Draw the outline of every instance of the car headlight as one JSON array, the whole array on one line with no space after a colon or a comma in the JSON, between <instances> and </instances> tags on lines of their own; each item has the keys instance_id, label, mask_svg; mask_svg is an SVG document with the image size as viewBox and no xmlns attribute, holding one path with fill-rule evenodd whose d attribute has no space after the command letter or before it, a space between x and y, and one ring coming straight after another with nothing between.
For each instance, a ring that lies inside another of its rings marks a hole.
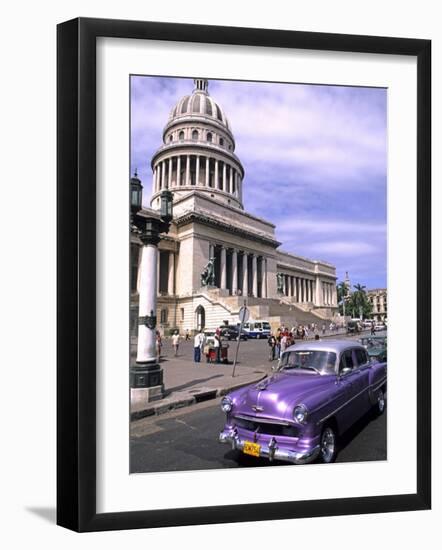
<instances>
[{"instance_id":1,"label":"car headlight","mask_svg":"<svg viewBox=\"0 0 442 550\"><path fill-rule=\"evenodd\" d=\"M223 411L223 412L228 413L232 410L233 406L233 404L232 400L228 397L223 397L223 398L221 401L221 407Z\"/></svg>"},{"instance_id":2,"label":"car headlight","mask_svg":"<svg viewBox=\"0 0 442 550\"><path fill-rule=\"evenodd\" d=\"M299 405L294 408L293 414L293 418L297 423L302 424L306 422L307 416L307 410L304 405Z\"/></svg>"}]
</instances>

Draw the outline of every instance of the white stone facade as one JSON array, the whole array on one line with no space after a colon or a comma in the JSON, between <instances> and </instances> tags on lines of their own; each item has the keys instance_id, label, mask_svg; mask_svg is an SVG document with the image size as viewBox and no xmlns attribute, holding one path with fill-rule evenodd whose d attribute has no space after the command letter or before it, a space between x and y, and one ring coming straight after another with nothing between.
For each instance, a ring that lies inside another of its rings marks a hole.
<instances>
[{"instance_id":1,"label":"white stone facade","mask_svg":"<svg viewBox=\"0 0 442 550\"><path fill-rule=\"evenodd\" d=\"M367 295L370 302L372 306L372 318L376 321L383 322L387 320L388 313L387 300L387 288L382 288L380 289L372 289L367 291Z\"/></svg>"},{"instance_id":2,"label":"white stone facade","mask_svg":"<svg viewBox=\"0 0 442 550\"><path fill-rule=\"evenodd\" d=\"M177 328L181 331L216 327L226 322L237 324L239 307L247 300L254 318L264 315L268 317L292 318L294 323L325 319L337 312L336 271L333 265L284 252L279 249L280 244L275 237L275 225L246 212L243 205L244 168L235 153L235 140L224 112L209 95L207 80L195 80L196 86L192 94L181 99L173 109L163 132L163 144L154 155L151 162L153 177L151 208L157 210L160 206L160 192L165 189L172 191L174 199L173 221L169 234L160 240L158 268L158 327L167 333L168 329ZM201 285L201 274L211 257L215 258L215 287L206 287ZM132 258L132 270L137 268L137 242L133 237ZM135 285L136 277L132 276L132 295L134 303L138 300Z\"/></svg>"}]
</instances>

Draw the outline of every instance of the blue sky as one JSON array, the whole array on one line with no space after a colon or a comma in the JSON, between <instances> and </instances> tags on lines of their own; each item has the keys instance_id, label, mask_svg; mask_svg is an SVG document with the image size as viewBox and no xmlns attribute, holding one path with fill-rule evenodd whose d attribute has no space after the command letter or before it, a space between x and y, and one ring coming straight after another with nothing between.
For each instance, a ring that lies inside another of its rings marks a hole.
<instances>
[{"instance_id":1,"label":"blue sky","mask_svg":"<svg viewBox=\"0 0 442 550\"><path fill-rule=\"evenodd\" d=\"M270 221L276 225L276 237L282 242L281 249L314 259L324 260L336 264L338 280L342 280L348 270L352 283L363 283L367 288L386 287L387 93L387 89L209 80L209 93L222 107L228 118L236 140L236 151L245 169L243 200L247 211ZM149 160L162 142L162 132L172 108L182 96L191 93L194 87L192 79L134 76L131 80L131 170L137 168L144 187L144 204L149 205L152 177Z\"/></svg>"}]
</instances>

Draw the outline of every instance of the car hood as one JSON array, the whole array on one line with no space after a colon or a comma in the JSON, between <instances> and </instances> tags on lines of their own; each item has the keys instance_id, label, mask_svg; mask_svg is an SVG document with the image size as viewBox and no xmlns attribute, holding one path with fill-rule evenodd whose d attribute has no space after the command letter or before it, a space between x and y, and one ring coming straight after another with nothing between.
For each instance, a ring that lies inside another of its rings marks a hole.
<instances>
[{"instance_id":1,"label":"car hood","mask_svg":"<svg viewBox=\"0 0 442 550\"><path fill-rule=\"evenodd\" d=\"M270 418L293 421L293 408L301 403L307 406L314 406L313 397L324 391L335 382L334 376L324 375L302 371L291 371L288 373L280 372L273 375L256 384L248 386L231 394L234 404L233 415L238 414L252 415L258 418Z\"/></svg>"}]
</instances>

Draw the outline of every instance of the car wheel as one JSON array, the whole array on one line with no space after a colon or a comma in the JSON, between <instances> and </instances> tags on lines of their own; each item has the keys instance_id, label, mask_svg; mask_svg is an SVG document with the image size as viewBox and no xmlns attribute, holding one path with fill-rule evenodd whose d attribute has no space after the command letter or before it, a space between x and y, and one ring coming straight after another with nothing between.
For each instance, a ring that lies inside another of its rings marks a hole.
<instances>
[{"instance_id":1,"label":"car wheel","mask_svg":"<svg viewBox=\"0 0 442 550\"><path fill-rule=\"evenodd\" d=\"M337 453L337 439L336 434L334 428L330 425L326 425L323 430L321 435L320 446L320 453L319 458L322 463L332 463L335 461Z\"/></svg>"},{"instance_id":2,"label":"car wheel","mask_svg":"<svg viewBox=\"0 0 442 550\"><path fill-rule=\"evenodd\" d=\"M376 416L379 416L383 414L385 409L386 403L385 393L384 393L383 389L379 389L376 396L376 403L374 407L375 412Z\"/></svg>"}]
</instances>

